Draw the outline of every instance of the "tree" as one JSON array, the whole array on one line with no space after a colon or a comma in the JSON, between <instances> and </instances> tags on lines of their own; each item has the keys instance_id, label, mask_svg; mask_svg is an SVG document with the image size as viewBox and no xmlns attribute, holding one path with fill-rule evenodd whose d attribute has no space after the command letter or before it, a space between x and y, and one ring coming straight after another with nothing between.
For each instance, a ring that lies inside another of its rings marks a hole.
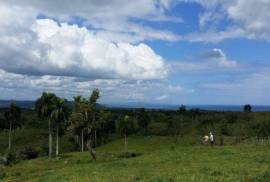
<instances>
[{"instance_id":1,"label":"tree","mask_svg":"<svg viewBox=\"0 0 270 182\"><path fill-rule=\"evenodd\" d=\"M252 112L252 106L249 104L246 104L246 106L245 104L243 108L244 112Z\"/></svg>"},{"instance_id":2,"label":"tree","mask_svg":"<svg viewBox=\"0 0 270 182\"><path fill-rule=\"evenodd\" d=\"M60 157L59 156L59 130L62 124L66 121L67 115L67 109L65 105L65 100L60 98L57 98L55 102L54 108L53 109L51 113L50 119L54 122L56 129L56 158Z\"/></svg>"},{"instance_id":3,"label":"tree","mask_svg":"<svg viewBox=\"0 0 270 182\"><path fill-rule=\"evenodd\" d=\"M13 125L15 126L21 117L21 109L17 106L15 104L11 104L9 110L8 108L8 112L7 110L4 115L6 120L9 122L9 145L8 150L11 151L11 136Z\"/></svg>"},{"instance_id":4,"label":"tree","mask_svg":"<svg viewBox=\"0 0 270 182\"><path fill-rule=\"evenodd\" d=\"M127 152L127 136L133 131L134 127L134 123L132 119L127 115L126 115L118 121L118 130L120 134L120 135L124 137L124 151Z\"/></svg>"},{"instance_id":5,"label":"tree","mask_svg":"<svg viewBox=\"0 0 270 182\"><path fill-rule=\"evenodd\" d=\"M51 121L51 117L50 119L51 114L54 109L57 98L55 94L47 92L43 92L42 96L39 98L37 100L35 104L35 109L37 113L39 118L43 120L48 120L48 124L49 142L49 153L48 151L49 158L51 158L52 152L52 136Z\"/></svg>"},{"instance_id":6,"label":"tree","mask_svg":"<svg viewBox=\"0 0 270 182\"><path fill-rule=\"evenodd\" d=\"M76 109L80 109L77 112L81 113L84 121L85 121L85 135L87 139L86 144L87 147L93 159L96 160L96 154L92 146L92 140L93 130L95 134L96 132L95 133L96 127L96 122L97 108L96 110L97 101L99 98L100 97L98 89L94 89L92 93L89 98L89 99L82 98L80 97L76 97L76 100L80 101L79 102L79 104L75 104L75 107L79 107Z\"/></svg>"},{"instance_id":7,"label":"tree","mask_svg":"<svg viewBox=\"0 0 270 182\"><path fill-rule=\"evenodd\" d=\"M104 143L107 138L110 132L112 132L111 121L111 112L105 110L101 110L99 113L98 123L98 127L101 139L101 143L103 141Z\"/></svg>"},{"instance_id":8,"label":"tree","mask_svg":"<svg viewBox=\"0 0 270 182\"><path fill-rule=\"evenodd\" d=\"M188 111L187 110L185 105L181 105L178 110L178 111L180 114L184 114Z\"/></svg>"},{"instance_id":9,"label":"tree","mask_svg":"<svg viewBox=\"0 0 270 182\"><path fill-rule=\"evenodd\" d=\"M144 108L143 108L139 110L138 117L138 124L141 130L143 130L144 134L148 133L147 132L147 129L150 122L150 118L147 113L146 113Z\"/></svg>"},{"instance_id":10,"label":"tree","mask_svg":"<svg viewBox=\"0 0 270 182\"><path fill-rule=\"evenodd\" d=\"M98 125L96 117L97 115L97 111L96 107L97 105L97 101L100 97L100 93L98 89L94 89L89 99L89 101L92 112L91 111L92 119L91 127L94 131L94 135L95 147L97 146L97 131Z\"/></svg>"},{"instance_id":11,"label":"tree","mask_svg":"<svg viewBox=\"0 0 270 182\"><path fill-rule=\"evenodd\" d=\"M83 104L84 104L82 96L76 96L78 97L74 97L74 110L70 116L69 120L73 131L75 135L80 136L81 140L81 150L83 153L84 149L84 131L86 127L86 121L83 112Z\"/></svg>"},{"instance_id":12,"label":"tree","mask_svg":"<svg viewBox=\"0 0 270 182\"><path fill-rule=\"evenodd\" d=\"M77 112L72 112L69 118L69 121L71 125L71 127L75 136L77 137L77 140L75 140L79 143L78 141L80 137L81 142L80 140L81 152L85 151L84 150L84 131L85 127L83 115L81 113Z\"/></svg>"}]
</instances>

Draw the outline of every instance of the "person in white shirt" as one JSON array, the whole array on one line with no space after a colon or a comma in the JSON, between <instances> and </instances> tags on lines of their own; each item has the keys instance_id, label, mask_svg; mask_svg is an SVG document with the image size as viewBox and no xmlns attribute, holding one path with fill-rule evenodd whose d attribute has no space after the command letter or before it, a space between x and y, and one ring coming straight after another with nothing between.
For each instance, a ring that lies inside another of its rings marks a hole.
<instances>
[{"instance_id":1,"label":"person in white shirt","mask_svg":"<svg viewBox=\"0 0 270 182\"><path fill-rule=\"evenodd\" d=\"M211 131L209 137L209 138L211 145L214 145L214 137Z\"/></svg>"}]
</instances>

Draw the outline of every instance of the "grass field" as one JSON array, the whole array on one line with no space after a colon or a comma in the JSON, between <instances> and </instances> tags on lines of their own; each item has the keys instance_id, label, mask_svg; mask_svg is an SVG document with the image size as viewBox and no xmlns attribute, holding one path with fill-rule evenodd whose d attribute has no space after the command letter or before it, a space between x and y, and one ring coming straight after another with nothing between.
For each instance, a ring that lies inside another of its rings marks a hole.
<instances>
[{"instance_id":1,"label":"grass field","mask_svg":"<svg viewBox=\"0 0 270 182\"><path fill-rule=\"evenodd\" d=\"M140 154L136 157L132 158L120 158L123 153L123 141L119 140L112 142L97 149L97 161L92 161L88 152L80 153L69 153L63 154L60 160L53 159L49 160L45 157L33 160L25 161L10 167L0 167L0 176L3 181L16 181L20 182L27 181L79 181L83 182L88 181L98 182L102 181L115 182L139 181L160 182L187 181L228 181L232 182L239 181L270 181L270 147L266 145L249 145L217 146L213 147L198 145L193 146L180 144L181 142L175 142L174 138L164 137L133 137L128 139L128 150Z\"/></svg>"}]
</instances>

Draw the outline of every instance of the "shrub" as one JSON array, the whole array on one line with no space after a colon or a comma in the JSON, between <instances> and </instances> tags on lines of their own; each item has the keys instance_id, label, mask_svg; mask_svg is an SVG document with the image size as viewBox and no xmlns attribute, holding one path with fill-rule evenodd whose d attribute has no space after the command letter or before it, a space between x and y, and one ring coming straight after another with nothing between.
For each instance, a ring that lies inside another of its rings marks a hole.
<instances>
[{"instance_id":1,"label":"shrub","mask_svg":"<svg viewBox=\"0 0 270 182\"><path fill-rule=\"evenodd\" d=\"M6 166L8 166L14 164L18 162L18 158L16 154L17 153L9 152L3 157L2 162L2 164Z\"/></svg>"},{"instance_id":2,"label":"shrub","mask_svg":"<svg viewBox=\"0 0 270 182\"><path fill-rule=\"evenodd\" d=\"M120 158L133 158L141 155L141 153L131 152L126 152L119 154L118 158L119 157Z\"/></svg>"},{"instance_id":3,"label":"shrub","mask_svg":"<svg viewBox=\"0 0 270 182\"><path fill-rule=\"evenodd\" d=\"M40 152L40 150L32 147L25 147L24 149L19 152L19 158L24 160L29 159L33 159L38 157Z\"/></svg>"}]
</instances>

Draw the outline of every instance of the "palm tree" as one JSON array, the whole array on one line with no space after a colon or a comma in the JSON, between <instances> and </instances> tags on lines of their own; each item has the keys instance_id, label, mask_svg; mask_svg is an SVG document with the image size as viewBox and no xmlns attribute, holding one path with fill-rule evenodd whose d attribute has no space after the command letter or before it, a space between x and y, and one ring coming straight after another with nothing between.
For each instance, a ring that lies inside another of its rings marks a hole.
<instances>
[{"instance_id":1,"label":"palm tree","mask_svg":"<svg viewBox=\"0 0 270 182\"><path fill-rule=\"evenodd\" d=\"M132 119L127 115L124 116L124 117L119 120L118 125L118 130L121 135L124 136L124 149L126 153L127 151L127 138L128 134L130 134L134 127L134 124Z\"/></svg>"},{"instance_id":2,"label":"palm tree","mask_svg":"<svg viewBox=\"0 0 270 182\"><path fill-rule=\"evenodd\" d=\"M75 135L79 137L80 135L81 141L81 150L83 153L84 149L84 138L85 122L84 117L82 113L78 112L74 112L76 111L72 112L72 113L69 118L69 121L71 125L71 127Z\"/></svg>"},{"instance_id":3,"label":"palm tree","mask_svg":"<svg viewBox=\"0 0 270 182\"><path fill-rule=\"evenodd\" d=\"M55 94L47 92L43 92L42 96L36 101L35 105L35 109L37 113L39 118L43 120L48 120L48 124L49 142L49 153L48 151L49 158L51 158L52 152L52 134L51 125L51 121L50 117L53 110L54 109L57 98Z\"/></svg>"},{"instance_id":4,"label":"palm tree","mask_svg":"<svg viewBox=\"0 0 270 182\"><path fill-rule=\"evenodd\" d=\"M93 130L95 130L96 120L96 112L97 112L96 108L96 104L99 97L100 97L98 88L97 90L96 88L92 93L88 100L83 98L81 104L80 103L80 108L84 118L86 126L85 124L85 126L87 138L87 145L86 145L93 159L96 160L96 154L92 146L92 138Z\"/></svg>"},{"instance_id":5,"label":"palm tree","mask_svg":"<svg viewBox=\"0 0 270 182\"><path fill-rule=\"evenodd\" d=\"M96 124L97 126L96 120L96 116L97 112L96 107L96 103L99 97L100 97L98 89L94 89L89 99L84 98L81 96L74 97L74 110L70 117L69 121L71 122L71 126L74 132L77 130L81 130L81 136L82 150L83 152L84 141L84 137L86 137L87 138L86 145L93 159L96 160L96 155L94 149L93 151L92 143L92 139L93 131L96 130Z\"/></svg>"},{"instance_id":6,"label":"palm tree","mask_svg":"<svg viewBox=\"0 0 270 182\"><path fill-rule=\"evenodd\" d=\"M55 122L56 130L56 158L60 157L59 156L59 129L61 124L66 121L67 110L65 106L65 100L60 98L57 98L55 104L53 111L51 113L51 117L50 115L51 120Z\"/></svg>"},{"instance_id":7,"label":"palm tree","mask_svg":"<svg viewBox=\"0 0 270 182\"><path fill-rule=\"evenodd\" d=\"M9 121L9 145L8 150L11 151L11 138L12 128L20 118L21 116L21 109L17 106L15 104L11 104L9 110L8 108L8 112L7 110L4 115L6 120Z\"/></svg>"},{"instance_id":8,"label":"palm tree","mask_svg":"<svg viewBox=\"0 0 270 182\"><path fill-rule=\"evenodd\" d=\"M96 119L97 109L96 111L97 100L99 99L100 95L100 93L98 89L94 89L89 99L90 105L92 112L92 121L91 125L93 130L94 128L94 136L95 142L95 146L97 146L97 132L98 124Z\"/></svg>"}]
</instances>

